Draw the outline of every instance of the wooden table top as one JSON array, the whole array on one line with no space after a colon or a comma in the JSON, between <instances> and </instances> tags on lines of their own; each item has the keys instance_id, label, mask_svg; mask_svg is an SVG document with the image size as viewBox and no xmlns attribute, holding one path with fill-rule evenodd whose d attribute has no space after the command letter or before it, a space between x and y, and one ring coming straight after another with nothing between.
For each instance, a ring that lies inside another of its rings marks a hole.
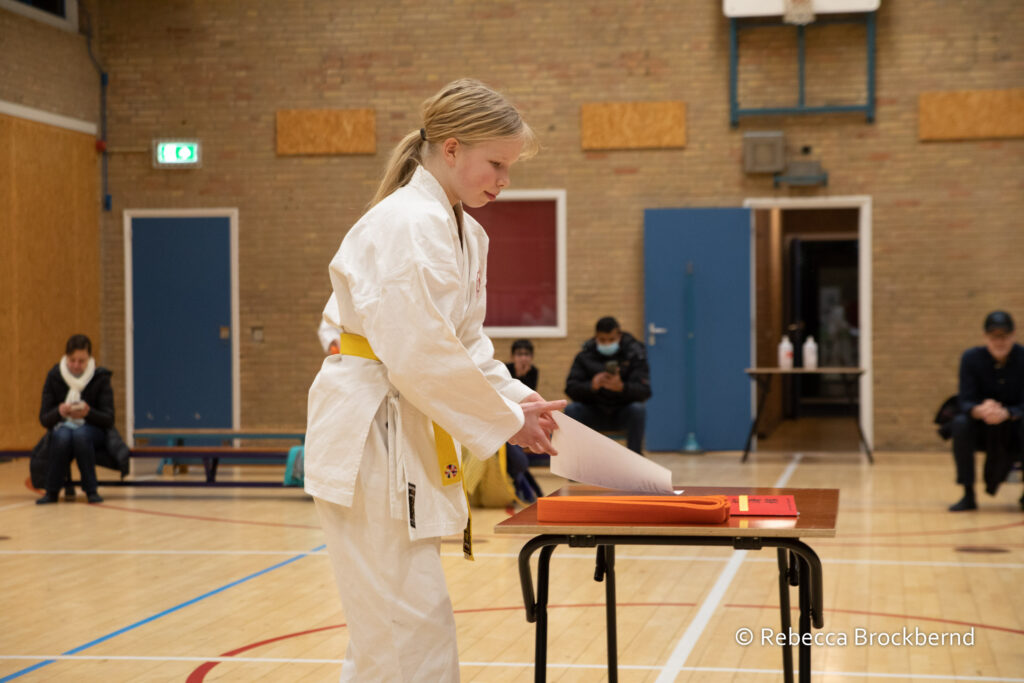
<instances>
[{"instance_id":1,"label":"wooden table top","mask_svg":"<svg viewBox=\"0 0 1024 683\"><path fill-rule=\"evenodd\" d=\"M757 367L753 368L748 368L744 371L749 375L768 374L850 374L859 375L865 372L864 368L848 367L822 367L810 369L806 368L798 367L787 369L776 367Z\"/></svg>"},{"instance_id":2,"label":"wooden table top","mask_svg":"<svg viewBox=\"0 0 1024 683\"><path fill-rule=\"evenodd\" d=\"M726 522L719 524L641 524L621 525L610 523L571 524L537 522L537 504L531 505L495 526L495 533L535 535L546 534L587 535L688 536L770 537L835 537L839 489L774 488L768 487L674 487L688 496L707 495L793 495L799 513L798 517L772 517L732 516ZM619 495L633 493L577 484L568 484L549 496L596 495Z\"/></svg>"}]
</instances>

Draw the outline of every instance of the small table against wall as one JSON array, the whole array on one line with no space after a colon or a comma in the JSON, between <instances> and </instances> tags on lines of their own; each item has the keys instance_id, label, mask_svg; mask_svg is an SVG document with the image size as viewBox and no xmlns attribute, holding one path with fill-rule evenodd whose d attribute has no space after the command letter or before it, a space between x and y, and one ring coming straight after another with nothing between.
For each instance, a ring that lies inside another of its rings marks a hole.
<instances>
[{"instance_id":1,"label":"small table against wall","mask_svg":"<svg viewBox=\"0 0 1024 683\"><path fill-rule=\"evenodd\" d=\"M777 554L781 633L791 633L790 586L797 586L799 599L799 681L811 681L811 627L824 627L822 567L817 554L800 537L835 537L839 495L838 489L809 489L753 487L685 487L685 495L747 495L756 496L793 495L799 517L732 517L721 524L670 524L546 523L537 520L537 504L531 505L495 526L495 533L536 535L520 551L518 565L527 621L535 624L535 681L546 681L548 588L551 556L557 546L596 548L595 580L605 582L608 676L610 683L617 681L617 649L615 571L615 545L662 545L717 546L748 550L775 547ZM548 496L599 495L622 495L622 491L571 483ZM782 649L784 681L792 683L794 673L791 648L785 645ZM536 594L531 569L531 556L539 550Z\"/></svg>"},{"instance_id":2,"label":"small table against wall","mask_svg":"<svg viewBox=\"0 0 1024 683\"><path fill-rule=\"evenodd\" d=\"M846 367L825 367L812 369L802 368L785 369L774 367L757 367L744 370L758 385L758 396L756 412L747 437L741 462L746 462L748 458L752 441L757 429L764 405L772 384L773 377L777 375L785 376L790 375L824 375L831 374L840 376L850 405L854 408L857 428L860 440L868 460L873 464L873 458L871 449L864 435L860 419L856 396L853 390L854 384L857 378L865 372L862 368Z\"/></svg>"}]
</instances>

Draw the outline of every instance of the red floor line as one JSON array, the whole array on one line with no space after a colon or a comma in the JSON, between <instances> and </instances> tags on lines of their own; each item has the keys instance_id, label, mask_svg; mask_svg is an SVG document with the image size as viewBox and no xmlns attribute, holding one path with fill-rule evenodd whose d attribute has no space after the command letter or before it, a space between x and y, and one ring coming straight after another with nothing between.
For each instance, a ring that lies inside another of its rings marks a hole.
<instances>
[{"instance_id":1,"label":"red floor line","mask_svg":"<svg viewBox=\"0 0 1024 683\"><path fill-rule=\"evenodd\" d=\"M941 618L846 609L831 609L826 608L824 612L835 613L844 613L943 623L992 630L1002 631L1017 635L1024 635L1024 630ZM323 627L296 632L262 640L223 653L218 657L231 657L268 644L323 631L347 627L347 623ZM209 672L221 662L206 662L195 669L186 679L186 683L202 683ZM659 602L655 603L633 602L631 603L618 603L617 607L694 607L697 603ZM503 611L511 611L524 609L522 605L454 610L454 614L461 614ZM564 608L605 608L604 603L581 603L577 604L549 604L547 609ZM722 605L727 608L779 610L779 605L763 605L732 603Z\"/></svg>"}]
</instances>

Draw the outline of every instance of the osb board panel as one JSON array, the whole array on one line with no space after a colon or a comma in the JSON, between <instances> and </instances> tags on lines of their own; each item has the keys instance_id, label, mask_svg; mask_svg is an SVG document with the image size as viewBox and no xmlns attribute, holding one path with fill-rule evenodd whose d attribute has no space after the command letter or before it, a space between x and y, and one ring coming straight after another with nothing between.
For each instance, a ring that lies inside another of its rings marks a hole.
<instances>
[{"instance_id":1,"label":"osb board panel","mask_svg":"<svg viewBox=\"0 0 1024 683\"><path fill-rule=\"evenodd\" d=\"M583 149L625 149L680 148L686 146L686 106L684 102L665 101L661 102L612 102L583 104L581 108L581 141Z\"/></svg>"},{"instance_id":2,"label":"osb board panel","mask_svg":"<svg viewBox=\"0 0 1024 683\"><path fill-rule=\"evenodd\" d=\"M1024 89L950 91L942 92L924 92L919 95L919 140L953 140L991 138L1015 138L1024 137Z\"/></svg>"},{"instance_id":3,"label":"osb board panel","mask_svg":"<svg viewBox=\"0 0 1024 683\"><path fill-rule=\"evenodd\" d=\"M376 150L375 113L373 109L354 109L348 110L321 109L317 110L278 110L276 117L277 155L321 155L374 154Z\"/></svg>"},{"instance_id":4,"label":"osb board panel","mask_svg":"<svg viewBox=\"0 0 1024 683\"><path fill-rule=\"evenodd\" d=\"M7 278L3 279L9 314L0 320L0 333L15 360L7 365L11 370L10 406L0 405L0 448L30 448L43 432L38 422L39 401L46 371L61 358L67 337L78 332L91 336L98 363L103 361L99 346L100 306L98 163L92 136L21 119L7 118L4 122L9 144L5 171L10 201L5 202L9 237Z\"/></svg>"}]
</instances>

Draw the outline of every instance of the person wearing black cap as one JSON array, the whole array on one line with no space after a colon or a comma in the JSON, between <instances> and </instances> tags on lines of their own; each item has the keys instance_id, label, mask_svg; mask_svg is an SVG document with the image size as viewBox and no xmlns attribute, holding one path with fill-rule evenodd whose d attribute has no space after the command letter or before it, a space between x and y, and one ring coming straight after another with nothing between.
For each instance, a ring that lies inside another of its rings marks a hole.
<instances>
[{"instance_id":1,"label":"person wearing black cap","mask_svg":"<svg viewBox=\"0 0 1024 683\"><path fill-rule=\"evenodd\" d=\"M953 452L957 474L957 482L964 487L964 497L948 509L955 512L978 509L974 491L975 470L974 453L978 450L986 450L984 473L987 494L994 495L1024 450L1024 347L1014 342L1014 321L1006 311L993 311L984 321L985 345L971 348L962 355L959 376L959 413L952 421ZM1019 503L1024 510L1024 495Z\"/></svg>"}]
</instances>

